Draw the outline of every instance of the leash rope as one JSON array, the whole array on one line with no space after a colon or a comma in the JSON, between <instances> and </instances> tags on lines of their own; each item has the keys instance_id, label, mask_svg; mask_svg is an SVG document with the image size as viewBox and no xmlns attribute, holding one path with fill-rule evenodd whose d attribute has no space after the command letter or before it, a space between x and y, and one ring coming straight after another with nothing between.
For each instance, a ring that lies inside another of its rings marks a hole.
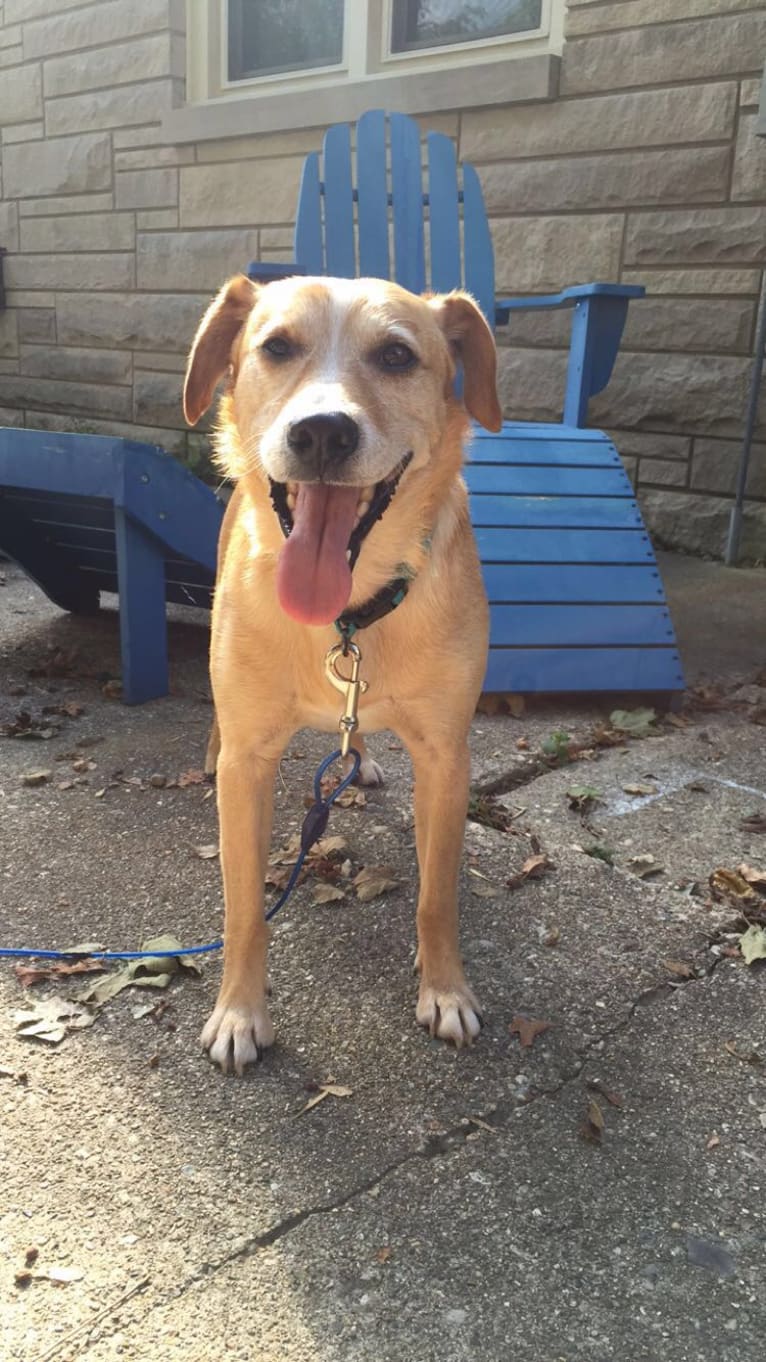
<instances>
[{"instance_id":1,"label":"leash rope","mask_svg":"<svg viewBox=\"0 0 766 1362\"><path fill-rule=\"evenodd\" d=\"M302 824L300 851L285 888L277 900L265 914L266 922L270 921L289 899L296 885L308 853L325 832L333 804L357 776L361 762L360 753L350 746L347 753L354 759L351 770L328 796L322 796L321 782L326 772L335 760L346 755L339 747L321 762L314 775L314 803L308 811ZM80 959L111 961L130 961L151 958L195 956L213 952L222 948L224 939L220 938L204 945L158 951L68 951L27 948L0 948L0 959L41 959L74 961Z\"/></svg>"}]
</instances>

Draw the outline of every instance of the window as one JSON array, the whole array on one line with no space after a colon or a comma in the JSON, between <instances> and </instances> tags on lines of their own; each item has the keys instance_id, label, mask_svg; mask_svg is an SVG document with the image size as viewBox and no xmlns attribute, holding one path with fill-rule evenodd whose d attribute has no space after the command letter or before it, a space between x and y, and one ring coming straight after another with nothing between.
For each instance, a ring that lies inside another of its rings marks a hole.
<instances>
[{"instance_id":1,"label":"window","mask_svg":"<svg viewBox=\"0 0 766 1362\"><path fill-rule=\"evenodd\" d=\"M542 15L542 0L485 0L472 3L468 0L394 0L392 14L391 52L401 52L497 37L540 30Z\"/></svg>"},{"instance_id":2,"label":"window","mask_svg":"<svg viewBox=\"0 0 766 1362\"><path fill-rule=\"evenodd\" d=\"M343 0L230 0L228 8L228 78L232 81L309 69L340 65L343 53Z\"/></svg>"},{"instance_id":3,"label":"window","mask_svg":"<svg viewBox=\"0 0 766 1362\"><path fill-rule=\"evenodd\" d=\"M170 140L192 140L311 127L357 117L368 107L387 107L418 114L554 97L557 87L558 61L563 45L565 0L188 0L186 106L166 113L162 127Z\"/></svg>"}]
</instances>

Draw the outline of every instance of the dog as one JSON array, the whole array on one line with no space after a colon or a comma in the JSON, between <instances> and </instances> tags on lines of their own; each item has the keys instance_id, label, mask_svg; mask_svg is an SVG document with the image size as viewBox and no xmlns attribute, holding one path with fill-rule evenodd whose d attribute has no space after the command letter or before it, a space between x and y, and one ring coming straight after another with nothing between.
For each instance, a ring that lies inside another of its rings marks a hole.
<instances>
[{"instance_id":1,"label":"dog","mask_svg":"<svg viewBox=\"0 0 766 1362\"><path fill-rule=\"evenodd\" d=\"M468 732L484 676L488 643L488 611L461 472L470 415L492 432L501 428L493 334L476 303L464 291L419 297L385 281L294 277L260 286L239 275L224 284L201 321L189 355L184 388L184 413L191 426L207 411L224 376L215 441L219 465L236 483L223 523L212 618L211 673L216 719L207 762L216 765L225 905L223 976L217 1003L201 1034L202 1045L224 1072L242 1073L275 1039L267 1001L267 926L264 916L264 883L271 836L274 782L281 755L297 728L336 732L344 699L325 677L324 656L340 638L334 620L366 620L383 601L390 609L355 636L363 652L360 730L352 742L361 755L361 783L377 784L383 775L366 750L363 734L392 729L408 749L413 764L416 844L420 878L417 916L418 1023L457 1047L471 1044L482 1027L478 1002L464 976L458 937L458 879L469 791ZM463 398L454 392L457 366L462 368ZM399 583L395 610L388 585Z\"/></svg>"}]
</instances>

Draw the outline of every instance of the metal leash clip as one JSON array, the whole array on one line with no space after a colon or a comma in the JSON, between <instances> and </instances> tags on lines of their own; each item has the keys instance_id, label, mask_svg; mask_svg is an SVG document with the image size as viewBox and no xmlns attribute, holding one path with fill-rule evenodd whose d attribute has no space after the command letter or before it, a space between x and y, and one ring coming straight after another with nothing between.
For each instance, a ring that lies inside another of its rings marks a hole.
<instances>
[{"instance_id":1,"label":"metal leash clip","mask_svg":"<svg viewBox=\"0 0 766 1362\"><path fill-rule=\"evenodd\" d=\"M345 695L345 707L339 722L339 731L341 735L341 754L344 758L349 752L352 736L359 726L357 715L360 694L364 694L368 688L368 683L359 679L361 653L356 643L345 641L330 648L325 659L325 671L327 678L333 686ZM343 656L350 656L352 660L351 677L343 675L338 665Z\"/></svg>"}]
</instances>

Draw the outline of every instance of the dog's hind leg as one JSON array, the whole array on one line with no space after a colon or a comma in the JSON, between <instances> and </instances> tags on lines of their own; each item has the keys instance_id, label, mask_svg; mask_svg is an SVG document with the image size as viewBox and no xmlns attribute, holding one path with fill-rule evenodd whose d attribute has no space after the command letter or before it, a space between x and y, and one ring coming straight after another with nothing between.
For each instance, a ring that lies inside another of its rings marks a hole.
<instances>
[{"instance_id":1,"label":"dog's hind leg","mask_svg":"<svg viewBox=\"0 0 766 1362\"><path fill-rule=\"evenodd\" d=\"M385 782L384 772L378 763L370 756L363 738L358 732L352 738L352 745L360 754L360 765L356 783L361 786L371 787L382 786ZM352 758L346 757L343 763L343 775L348 774L352 766Z\"/></svg>"},{"instance_id":2,"label":"dog's hind leg","mask_svg":"<svg viewBox=\"0 0 766 1362\"><path fill-rule=\"evenodd\" d=\"M212 777L216 774L219 753L220 751L220 735L218 726L217 717L214 712L213 718L209 734L204 763L204 769L205 775Z\"/></svg>"}]
</instances>

